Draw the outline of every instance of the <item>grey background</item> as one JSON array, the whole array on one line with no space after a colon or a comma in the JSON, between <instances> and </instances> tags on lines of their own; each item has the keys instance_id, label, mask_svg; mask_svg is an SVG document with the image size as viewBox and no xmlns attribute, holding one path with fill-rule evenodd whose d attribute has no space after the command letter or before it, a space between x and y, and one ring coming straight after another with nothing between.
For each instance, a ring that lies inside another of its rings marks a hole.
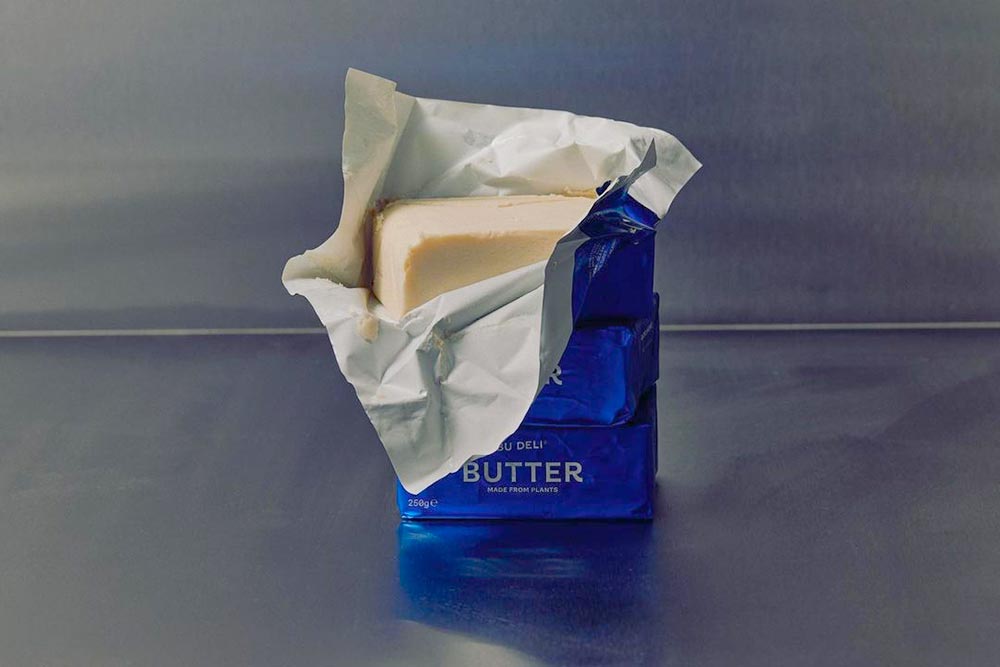
<instances>
[{"instance_id":1,"label":"grey background","mask_svg":"<svg viewBox=\"0 0 1000 667\"><path fill-rule=\"evenodd\" d=\"M311 326L316 322L305 301L286 297L278 278L285 258L326 238L339 215L343 77L349 65L388 76L413 95L564 109L665 128L678 136L706 165L679 197L660 236L659 287L666 323L1000 320L1000 85L1000 4L993 2L691 2L427 3L96 0L76 3L16 0L0 4L0 328Z\"/></svg>"}]
</instances>

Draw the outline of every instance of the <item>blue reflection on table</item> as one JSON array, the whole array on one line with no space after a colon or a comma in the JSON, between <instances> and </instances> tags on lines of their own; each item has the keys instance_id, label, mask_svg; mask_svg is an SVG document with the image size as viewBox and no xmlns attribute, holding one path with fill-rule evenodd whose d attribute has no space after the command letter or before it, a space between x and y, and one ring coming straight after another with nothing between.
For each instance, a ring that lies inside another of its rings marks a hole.
<instances>
[{"instance_id":1,"label":"blue reflection on table","mask_svg":"<svg viewBox=\"0 0 1000 667\"><path fill-rule=\"evenodd\" d=\"M649 659L650 648L644 640L654 615L655 568L651 524L626 522L404 522L398 527L400 592L399 613L403 618L517 649L547 662L577 664L586 661Z\"/></svg>"}]
</instances>

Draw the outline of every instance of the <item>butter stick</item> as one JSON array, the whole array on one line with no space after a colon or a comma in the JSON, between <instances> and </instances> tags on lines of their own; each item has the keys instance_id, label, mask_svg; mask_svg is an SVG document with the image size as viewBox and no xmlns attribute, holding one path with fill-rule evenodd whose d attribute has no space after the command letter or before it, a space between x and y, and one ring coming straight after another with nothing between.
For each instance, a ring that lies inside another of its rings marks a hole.
<instances>
[{"instance_id":1,"label":"butter stick","mask_svg":"<svg viewBox=\"0 0 1000 667\"><path fill-rule=\"evenodd\" d=\"M593 198L556 195L530 195L526 196L484 197L398 200L390 204L376 216L372 238L373 292L393 317L400 317L414 308L441 294L548 258L558 240L586 216L593 203Z\"/></svg>"}]
</instances>

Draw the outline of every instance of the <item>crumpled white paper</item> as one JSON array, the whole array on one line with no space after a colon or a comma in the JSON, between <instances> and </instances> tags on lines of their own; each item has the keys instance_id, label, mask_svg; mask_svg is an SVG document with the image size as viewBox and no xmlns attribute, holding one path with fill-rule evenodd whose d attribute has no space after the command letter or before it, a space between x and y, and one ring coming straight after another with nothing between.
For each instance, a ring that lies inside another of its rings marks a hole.
<instances>
[{"instance_id":1,"label":"crumpled white paper","mask_svg":"<svg viewBox=\"0 0 1000 667\"><path fill-rule=\"evenodd\" d=\"M574 251L587 238L578 228L561 240L548 260L443 294L395 321L371 295L367 249L372 209L380 199L539 194L589 190L634 171L652 146L656 164L630 187L631 195L662 218L676 193L701 165L672 135L627 123L557 111L473 104L418 98L397 92L394 82L352 69L347 73L343 151L344 199L339 227L326 243L288 260L282 278L288 293L305 295L328 331L340 369L355 389L406 490L416 494L473 458L492 453L518 426L562 354L572 329L571 295Z\"/></svg>"}]
</instances>

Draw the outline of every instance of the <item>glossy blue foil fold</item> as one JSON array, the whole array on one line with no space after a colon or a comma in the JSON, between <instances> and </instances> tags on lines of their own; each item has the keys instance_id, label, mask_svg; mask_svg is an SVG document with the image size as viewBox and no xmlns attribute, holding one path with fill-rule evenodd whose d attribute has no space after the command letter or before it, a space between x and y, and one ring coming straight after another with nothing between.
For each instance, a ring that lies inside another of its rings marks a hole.
<instances>
[{"instance_id":1,"label":"glossy blue foil fold","mask_svg":"<svg viewBox=\"0 0 1000 667\"><path fill-rule=\"evenodd\" d=\"M608 193L601 197L580 225L580 229L589 239L578 248L575 254L573 282L573 305L574 321L578 323L608 320L644 319L654 317L657 306L653 290L655 254L655 227L658 221L657 216L626 193L631 183L626 180L615 185Z\"/></svg>"},{"instance_id":2,"label":"glossy blue foil fold","mask_svg":"<svg viewBox=\"0 0 1000 667\"><path fill-rule=\"evenodd\" d=\"M530 408L524 420L525 424L549 424L602 426L622 424L630 420L636 412L642 394L657 381L658 373L658 318L633 320L619 324L582 325L572 333L563 356Z\"/></svg>"},{"instance_id":3,"label":"glossy blue foil fold","mask_svg":"<svg viewBox=\"0 0 1000 667\"><path fill-rule=\"evenodd\" d=\"M655 491L657 432L655 386L643 396L634 419L623 426L583 427L524 424L503 443L496 453L467 463L458 471L437 482L419 494L410 494L397 483L397 503L403 519L469 518L628 519L647 519L652 517Z\"/></svg>"}]
</instances>

